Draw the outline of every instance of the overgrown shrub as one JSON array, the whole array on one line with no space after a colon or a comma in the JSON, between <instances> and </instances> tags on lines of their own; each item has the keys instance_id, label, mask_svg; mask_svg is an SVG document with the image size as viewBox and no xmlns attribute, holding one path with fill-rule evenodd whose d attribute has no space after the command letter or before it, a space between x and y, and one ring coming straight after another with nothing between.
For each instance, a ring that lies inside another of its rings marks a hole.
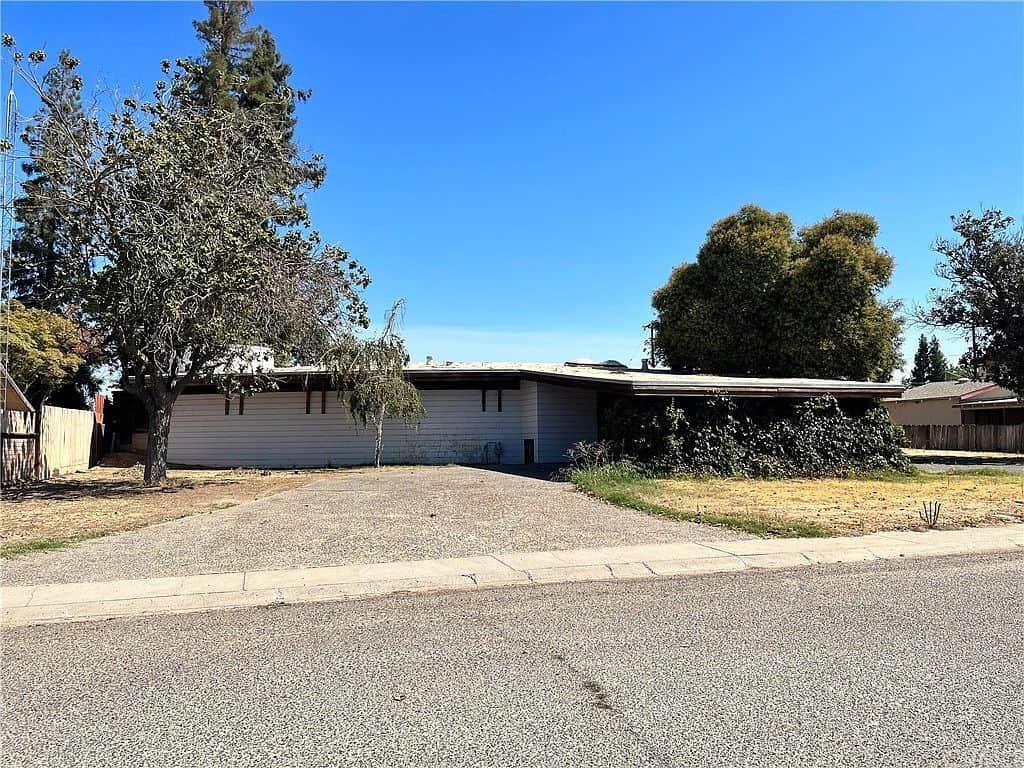
<instances>
[{"instance_id":1,"label":"overgrown shrub","mask_svg":"<svg viewBox=\"0 0 1024 768\"><path fill-rule=\"evenodd\" d=\"M613 446L608 440L590 442L583 441L573 444L566 453L570 469L592 469L610 463L614 460Z\"/></svg>"},{"instance_id":2,"label":"overgrown shrub","mask_svg":"<svg viewBox=\"0 0 1024 768\"><path fill-rule=\"evenodd\" d=\"M902 452L903 430L892 424L883 408L873 408L861 414L845 413L835 398L829 395L791 404L764 401L751 405L720 396L703 399L640 402L621 399L605 412L603 422L605 441L612 446L612 459L631 459L647 472L660 475L673 474L768 477L816 477L839 476L882 469L906 471L909 466Z\"/></svg>"}]
</instances>

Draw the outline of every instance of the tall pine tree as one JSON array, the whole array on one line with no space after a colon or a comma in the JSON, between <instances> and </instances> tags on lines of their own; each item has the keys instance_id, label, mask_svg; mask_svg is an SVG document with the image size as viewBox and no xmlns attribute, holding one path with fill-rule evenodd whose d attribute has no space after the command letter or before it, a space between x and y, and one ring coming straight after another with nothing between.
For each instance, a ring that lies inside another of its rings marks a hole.
<instances>
[{"instance_id":1,"label":"tall pine tree","mask_svg":"<svg viewBox=\"0 0 1024 768\"><path fill-rule=\"evenodd\" d=\"M44 76L45 98L43 105L26 127L21 139L27 148L28 160L21 166L26 177L22 184L22 194L14 203L17 226L12 242L12 291L24 306L66 315L76 315L80 307L81 283L90 271L80 252L69 244L75 241L69 230L75 226L76 216L54 205L54 185L60 183L44 171L47 156L72 139L80 146L88 146L89 124L82 107L80 80L69 65L74 61L67 50L61 52L59 62Z\"/></svg>"},{"instance_id":2,"label":"tall pine tree","mask_svg":"<svg viewBox=\"0 0 1024 768\"><path fill-rule=\"evenodd\" d=\"M915 384L920 384L929 381L930 366L929 345L926 337L923 333L919 339L918 349L915 353L913 367L911 371L911 382Z\"/></svg>"},{"instance_id":3,"label":"tall pine tree","mask_svg":"<svg viewBox=\"0 0 1024 768\"><path fill-rule=\"evenodd\" d=\"M297 101L306 101L310 91L293 89L288 81L293 69L281 57L272 34L261 26L248 26L248 18L253 9L251 0L205 0L208 16L205 20L193 22L198 36L205 47L202 56L191 61L191 65L196 75L192 94L197 103L232 111L236 109L260 110L276 123L290 143L295 127L294 109Z\"/></svg>"},{"instance_id":4,"label":"tall pine tree","mask_svg":"<svg viewBox=\"0 0 1024 768\"><path fill-rule=\"evenodd\" d=\"M308 100L311 91L294 89L289 82L293 67L283 61L272 34L261 26L249 26L249 17L253 10L252 0L204 0L208 18L194 22L198 38L205 45L201 57L189 61L188 69L192 72L193 84L188 93L198 106L234 112L240 110L253 114L264 124L273 127L277 143L274 154L290 161L290 169L286 174L292 192L303 186L317 188L324 179L322 165L303 160L293 140L296 122L294 114L297 102ZM304 206L284 207L272 217L275 224L299 224L305 215ZM280 364L309 362L298 347L287 348L275 346L275 358Z\"/></svg>"},{"instance_id":5,"label":"tall pine tree","mask_svg":"<svg viewBox=\"0 0 1024 768\"><path fill-rule=\"evenodd\" d=\"M75 408L85 407L100 386L95 373L101 361L99 341L84 328L82 314L83 294L90 272L88 261L74 244L80 240L76 228L80 220L74 211L56 203L57 187L66 180L52 177L44 168L53 167L50 156L58 155L72 142L82 147L89 147L92 128L82 106L80 79L73 69L78 62L64 49L55 65L43 77L43 104L27 125L21 137L28 156L21 168L26 178L21 182L22 194L13 201L16 225L11 244L11 290L26 317L47 318L40 327L74 328L78 338L74 343L77 367L60 378L54 387L52 379L45 387L34 379L23 381L35 405L49 404ZM60 345L46 346L54 337L36 333L37 353L50 360L64 360L65 350Z\"/></svg>"},{"instance_id":6,"label":"tall pine tree","mask_svg":"<svg viewBox=\"0 0 1024 768\"><path fill-rule=\"evenodd\" d=\"M928 347L928 381L945 381L949 366L947 360L941 349L938 339L933 335Z\"/></svg>"}]
</instances>

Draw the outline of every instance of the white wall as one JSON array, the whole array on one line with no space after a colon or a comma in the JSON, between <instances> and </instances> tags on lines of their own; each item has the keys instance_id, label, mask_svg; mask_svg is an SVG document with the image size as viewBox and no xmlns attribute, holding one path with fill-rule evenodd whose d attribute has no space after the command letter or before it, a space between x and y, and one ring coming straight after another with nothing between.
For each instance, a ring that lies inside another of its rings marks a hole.
<instances>
[{"instance_id":1,"label":"white wall","mask_svg":"<svg viewBox=\"0 0 1024 768\"><path fill-rule=\"evenodd\" d=\"M530 381L521 381L520 396L522 412L522 440L530 439L534 440L534 459L539 460L537 453L538 431L538 383Z\"/></svg>"},{"instance_id":2,"label":"white wall","mask_svg":"<svg viewBox=\"0 0 1024 768\"><path fill-rule=\"evenodd\" d=\"M597 439L597 393L590 390L537 383L537 462L562 462L566 460L565 452L573 443L581 441L593 441Z\"/></svg>"},{"instance_id":3,"label":"white wall","mask_svg":"<svg viewBox=\"0 0 1024 768\"><path fill-rule=\"evenodd\" d=\"M306 414L304 392L267 392L245 398L244 415L238 415L238 401L233 399L230 415L225 415L223 395L181 395L173 411L168 460L173 463L212 466L264 466L268 467L339 466L373 463L374 437L372 427L364 429L353 420L334 392L328 392L326 413L321 413L320 392L312 392L310 414ZM385 424L384 460L389 463L483 463L485 444L489 461L494 462L494 442L502 443L501 463L522 463L522 421L519 390L503 390L502 411L497 411L497 391L488 390L488 410L482 412L480 390L427 390L420 392L427 414L418 430L399 422Z\"/></svg>"},{"instance_id":4,"label":"white wall","mask_svg":"<svg viewBox=\"0 0 1024 768\"><path fill-rule=\"evenodd\" d=\"M367 464L373 461L374 431L356 424L334 392L328 392L326 413L321 413L320 392L312 392L310 414L305 414L305 392L267 392L245 398L244 414L238 415L238 398L232 401L230 415L225 415L222 394L182 394L173 410L168 458L171 463L207 466L317 467ZM502 412L497 411L497 390L487 390L487 411L482 411L480 389L420 391L427 414L417 430L400 422L387 422L384 433L384 461L390 463L495 463L495 443L502 443L501 464L522 464L524 436L534 438L537 462L561 462L568 447L579 440L596 440L596 394L591 391L523 381L520 389L502 390Z\"/></svg>"}]
</instances>

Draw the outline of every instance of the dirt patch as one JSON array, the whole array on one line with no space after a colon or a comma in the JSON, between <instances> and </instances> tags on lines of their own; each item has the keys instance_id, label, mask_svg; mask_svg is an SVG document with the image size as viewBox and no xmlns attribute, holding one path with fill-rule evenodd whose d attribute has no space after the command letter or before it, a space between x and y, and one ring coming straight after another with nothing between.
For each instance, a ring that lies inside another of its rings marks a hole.
<instances>
[{"instance_id":1,"label":"dirt patch","mask_svg":"<svg viewBox=\"0 0 1024 768\"><path fill-rule=\"evenodd\" d=\"M939 501L942 505L938 528L954 528L1024 521L1024 477L948 475L910 477L905 480L829 479L798 480L688 479L656 480L644 494L650 501L686 512L701 510L706 514L726 514L775 521L810 522L826 527L838 535L852 535L877 531L924 528L919 513L924 502Z\"/></svg>"},{"instance_id":2,"label":"dirt patch","mask_svg":"<svg viewBox=\"0 0 1024 768\"><path fill-rule=\"evenodd\" d=\"M115 455L102 466L63 477L3 490L3 522L0 538L4 545L39 539L73 540L127 530L182 517L226 508L302 486L317 477L316 470L190 469L171 469L166 486L148 488L142 485L142 466L124 455Z\"/></svg>"}]
</instances>

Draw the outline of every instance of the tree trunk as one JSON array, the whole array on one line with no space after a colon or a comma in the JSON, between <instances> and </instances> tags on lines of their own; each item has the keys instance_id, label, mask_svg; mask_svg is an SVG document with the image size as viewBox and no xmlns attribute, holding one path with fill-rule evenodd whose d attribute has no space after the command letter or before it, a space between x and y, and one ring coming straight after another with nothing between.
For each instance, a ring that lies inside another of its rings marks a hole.
<instances>
[{"instance_id":1,"label":"tree trunk","mask_svg":"<svg viewBox=\"0 0 1024 768\"><path fill-rule=\"evenodd\" d=\"M149 412L149 423L147 453L144 474L144 484L149 485L156 485L164 483L167 478L167 458L171 418L173 402L164 402L153 407Z\"/></svg>"},{"instance_id":2,"label":"tree trunk","mask_svg":"<svg viewBox=\"0 0 1024 768\"><path fill-rule=\"evenodd\" d=\"M376 427L375 458L375 467L379 468L381 463L383 432L385 412L385 406L382 405L378 417Z\"/></svg>"}]
</instances>

